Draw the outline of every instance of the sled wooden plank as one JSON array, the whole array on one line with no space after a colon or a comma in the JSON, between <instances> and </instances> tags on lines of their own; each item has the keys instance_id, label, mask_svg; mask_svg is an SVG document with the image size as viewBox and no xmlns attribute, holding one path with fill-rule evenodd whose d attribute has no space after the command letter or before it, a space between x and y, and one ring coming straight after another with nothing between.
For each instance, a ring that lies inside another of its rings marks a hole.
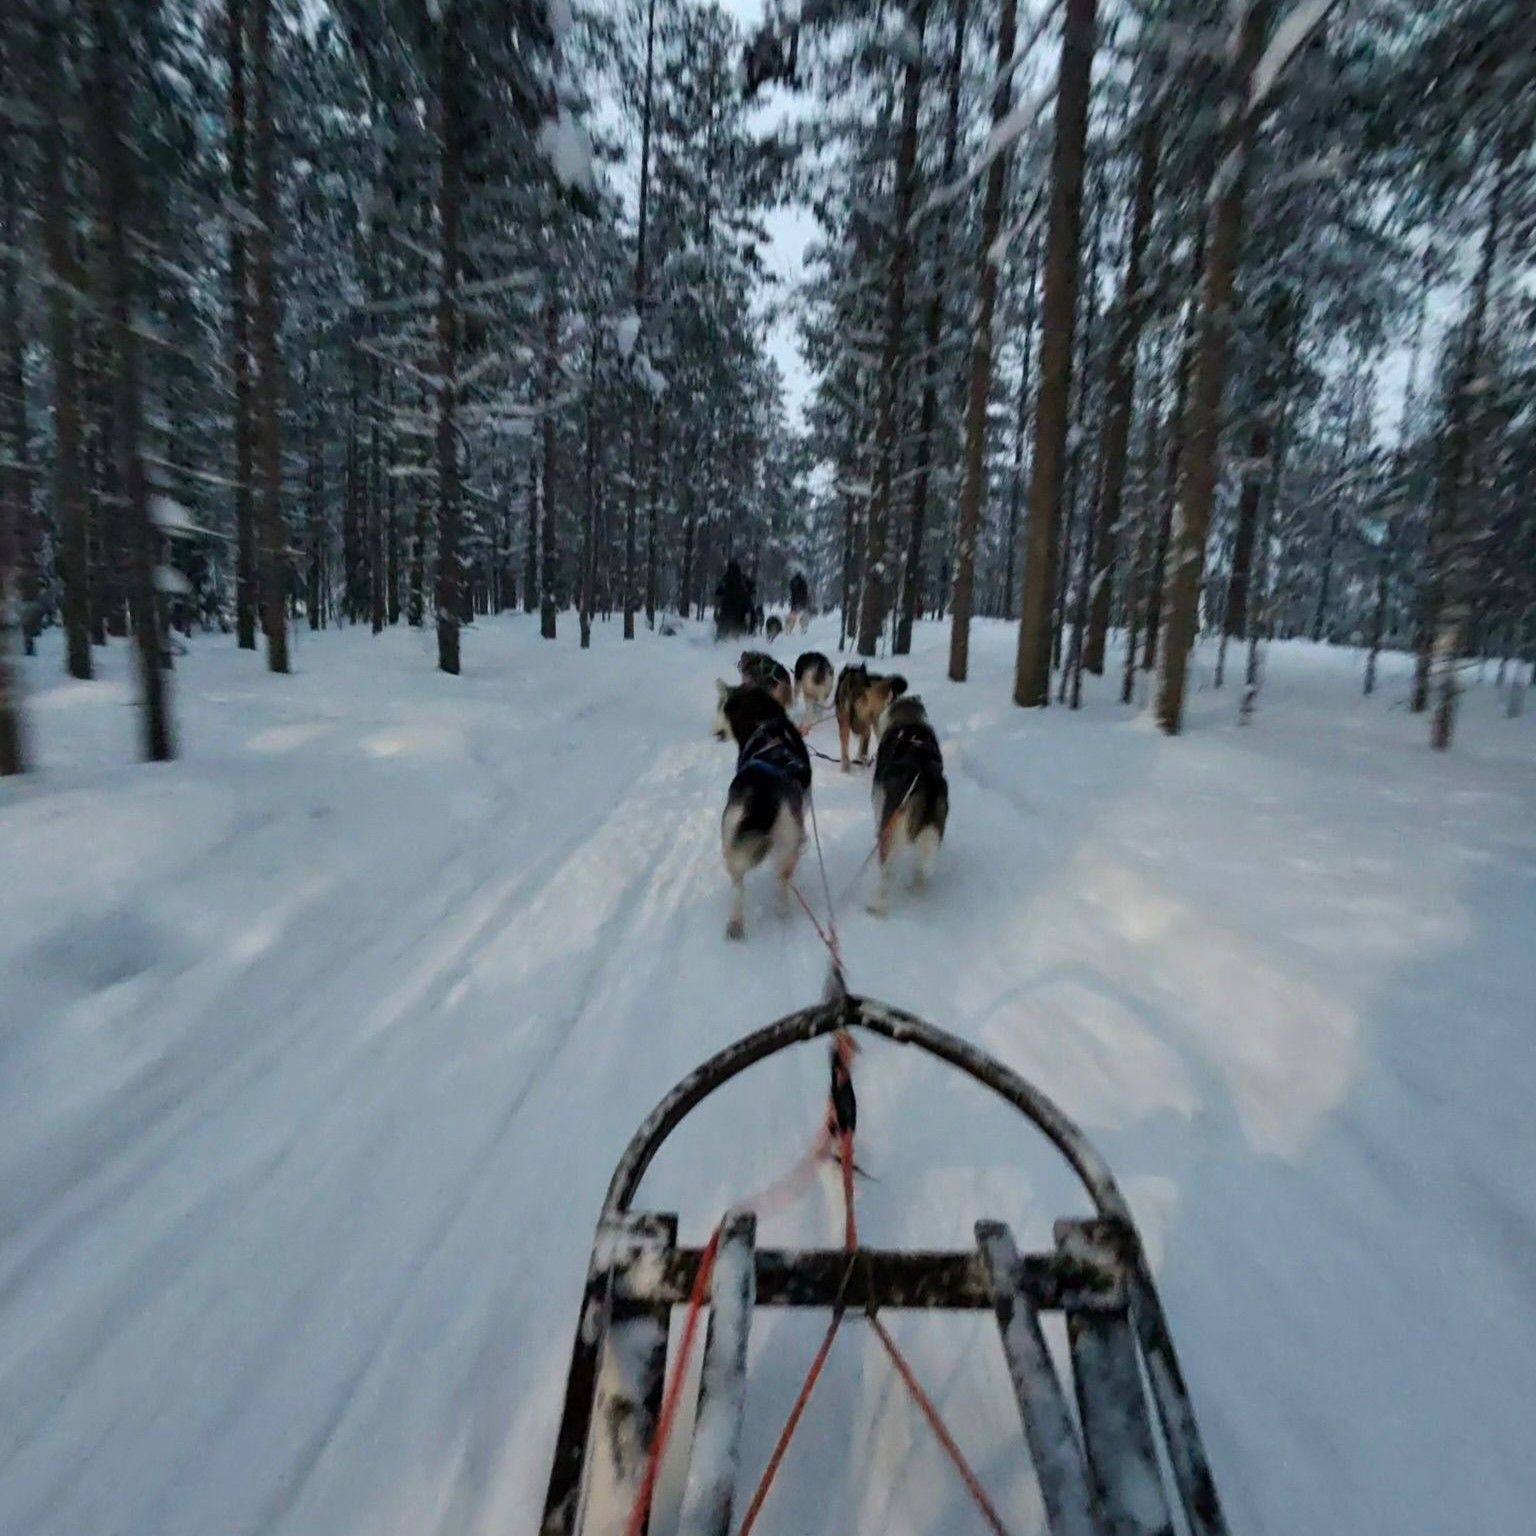
<instances>
[{"instance_id":1,"label":"sled wooden plank","mask_svg":"<svg viewBox=\"0 0 1536 1536\"><path fill-rule=\"evenodd\" d=\"M1052 1536L1097 1536L1086 1468L1063 1390L1043 1337L1035 1304L1019 1282L1019 1259L1011 1233L1004 1224L984 1221L976 1223L977 1242L991 1282L993 1306L1001 1329L1003 1347L1035 1469Z\"/></svg>"},{"instance_id":2,"label":"sled wooden plank","mask_svg":"<svg viewBox=\"0 0 1536 1536\"><path fill-rule=\"evenodd\" d=\"M991 1309L993 1296L985 1267L976 1251L907 1251L860 1248L859 1261L850 1272L846 1249L756 1251L756 1306L830 1308L840 1302L850 1311L922 1309ZM1039 1311L1059 1309L1068 1303L1083 1308L1124 1303L1087 1285L1078 1267L1065 1265L1056 1254L1032 1254L1021 1257L1020 1284ZM663 1271L636 1276L636 1300L686 1304L701 1255L698 1249L684 1248L672 1253Z\"/></svg>"},{"instance_id":3,"label":"sled wooden plank","mask_svg":"<svg viewBox=\"0 0 1536 1536\"><path fill-rule=\"evenodd\" d=\"M1195 1420L1193 1408L1156 1292L1143 1268L1137 1264L1129 1277L1130 1316L1140 1345L1151 1394L1155 1402L1182 1511L1192 1536L1228 1536L1228 1527Z\"/></svg>"},{"instance_id":4,"label":"sled wooden plank","mask_svg":"<svg viewBox=\"0 0 1536 1536\"><path fill-rule=\"evenodd\" d=\"M724 1224L712 1277L709 1330L704 1352L699 1403L678 1536L728 1536L739 1460L740 1436L745 1404L747 1352L755 1289L755 1215L735 1212Z\"/></svg>"},{"instance_id":5,"label":"sled wooden plank","mask_svg":"<svg viewBox=\"0 0 1536 1536\"><path fill-rule=\"evenodd\" d=\"M594 1326L598 1333L592 1371L593 1391L580 1442L587 1444L586 1470L579 1469L576 1496L568 1501L570 1523L553 1528L562 1535L579 1530L583 1536L622 1536L638 1491L661 1402L671 1307L625 1299L633 1289L628 1280L638 1271L663 1265L676 1238L675 1216L623 1216L606 1223L600 1232L593 1270L608 1275L606 1317L583 1316L582 1334Z\"/></svg>"},{"instance_id":6,"label":"sled wooden plank","mask_svg":"<svg viewBox=\"0 0 1536 1536\"><path fill-rule=\"evenodd\" d=\"M1073 1376L1088 1465L1099 1516L1108 1536L1172 1536L1167 1490L1155 1443L1148 1395L1140 1367L1138 1347L1129 1316L1127 1278L1136 1263L1137 1244L1134 1232L1118 1221L1097 1218L1055 1222L1056 1247L1064 1266L1101 1277L1101 1293L1116 1297L1116 1306L1089 1310L1069 1304L1066 1310Z\"/></svg>"},{"instance_id":7,"label":"sled wooden plank","mask_svg":"<svg viewBox=\"0 0 1536 1536\"><path fill-rule=\"evenodd\" d=\"M1079 1412L1093 1484L1106 1536L1172 1536L1172 1527L1133 1335L1128 1315L1074 1310L1066 1314Z\"/></svg>"}]
</instances>

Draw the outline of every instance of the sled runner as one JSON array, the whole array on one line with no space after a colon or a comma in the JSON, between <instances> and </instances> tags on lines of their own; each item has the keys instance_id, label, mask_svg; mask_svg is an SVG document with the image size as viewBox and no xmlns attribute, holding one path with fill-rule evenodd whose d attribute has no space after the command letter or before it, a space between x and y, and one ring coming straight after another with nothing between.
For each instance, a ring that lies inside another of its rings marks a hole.
<instances>
[{"instance_id":1,"label":"sled runner","mask_svg":"<svg viewBox=\"0 0 1536 1536\"><path fill-rule=\"evenodd\" d=\"M1221 1536L1227 1530L1173 1344L1125 1201L1106 1165L1072 1122L1042 1093L986 1053L919 1019L866 998L844 996L785 1017L720 1052L675 1086L639 1128L612 1176L589 1267L541 1529L542 1536L644 1536L652 1492L699 1331L704 1355L679 1530L689 1536L733 1536L750 1529L840 1322L863 1319L880 1340L994 1532L1009 1533L1008 1513L993 1508L879 1318L890 1309L993 1310L1051 1536ZM1057 1221L1053 1251L1019 1255L1007 1226L979 1219L974 1251L879 1250L858 1244L852 1194L855 1107L844 1031L861 1031L922 1049L982 1083L1032 1121L1077 1173L1095 1209L1093 1217ZM751 1210L729 1212L703 1249L676 1246L676 1216L634 1210L637 1187L660 1147L695 1106L730 1079L781 1049L822 1036L835 1037L827 1142L841 1156L848 1239L841 1250L758 1250ZM749 1330L754 1307L806 1307L831 1313L829 1331L743 1522L733 1524ZM1071 1382L1062 1381L1042 1335L1041 1316L1051 1311L1066 1315ZM688 1308L671 1369L667 1357L672 1311Z\"/></svg>"}]
</instances>

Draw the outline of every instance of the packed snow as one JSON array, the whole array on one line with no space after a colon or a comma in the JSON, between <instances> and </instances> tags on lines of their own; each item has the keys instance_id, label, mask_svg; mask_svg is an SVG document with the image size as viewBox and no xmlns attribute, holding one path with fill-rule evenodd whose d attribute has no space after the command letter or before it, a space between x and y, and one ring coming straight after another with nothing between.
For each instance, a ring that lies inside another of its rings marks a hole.
<instances>
[{"instance_id":1,"label":"packed snow","mask_svg":"<svg viewBox=\"0 0 1536 1536\"><path fill-rule=\"evenodd\" d=\"M293 677L275 678L223 636L192 641L175 677L182 760L138 767L129 652L114 645L93 684L64 680L55 635L20 669L39 770L0 793L0 1530L11 1536L481 1536L536 1529L594 1224L612 1165L637 1124L672 1082L725 1042L821 995L826 957L804 915L775 918L769 877L750 889L748 942L727 944L717 822L734 754L709 736L715 687L735 657L695 626L625 646L610 622L581 653L571 621L551 645L520 615L476 623L464 636L465 676L443 677L421 632L299 634ZM1168 741L1099 684L1083 711L1020 712L1008 701L1013 631L979 623L967 686L943 682L946 631L926 622L901 665L942 731L954 802L935 884L870 917L867 870L838 914L851 984L975 1040L1035 1081L1086 1126L1139 1214L1234 1533L1524 1536L1536 1495L1536 1122L1528 1102L1536 1071L1536 716L1506 721L1491 680L1470 690L1454 753L1430 753L1397 656L1362 702L1357 651L1279 645L1253 725L1199 661L1187 735ZM978 1215L1007 1220L1027 1247L1084 1200L1042 1141L972 1084L879 1041L859 1055L861 1234L877 1245L968 1245ZM978 1532L976 1513L866 1328L846 1326L758 1527L767 1536ZM805 1155L823 1111L825 1053L807 1046L739 1078L685 1123L646 1180L641 1203L678 1213L689 1241ZM1038 1529L1038 1504L991 1319L898 1316L891 1327L1017 1536ZM821 1332L821 1318L753 1318L743 1480L755 1480ZM818 760L814 808L834 894L853 882L872 840L867 776ZM805 1201L762 1219L764 1243L838 1241L838 1185L830 1170ZM661 1487L657 1531L676 1515L685 1480L674 1467ZM823 618L803 643L832 652L836 630ZM812 859L800 885L819 907Z\"/></svg>"}]
</instances>

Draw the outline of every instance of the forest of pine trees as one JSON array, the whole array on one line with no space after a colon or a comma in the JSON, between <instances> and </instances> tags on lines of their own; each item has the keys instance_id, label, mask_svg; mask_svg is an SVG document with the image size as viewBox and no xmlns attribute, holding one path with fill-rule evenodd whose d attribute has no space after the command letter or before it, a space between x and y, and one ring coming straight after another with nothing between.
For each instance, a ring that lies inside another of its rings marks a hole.
<instances>
[{"instance_id":1,"label":"forest of pine trees","mask_svg":"<svg viewBox=\"0 0 1536 1536\"><path fill-rule=\"evenodd\" d=\"M174 631L221 630L284 673L293 626L414 625L434 634L441 670L459 672L478 616L521 609L550 637L611 621L624 635L707 610L726 559L737 558L776 602L798 569L858 655L907 651L917 618L950 622L949 676L964 681L973 618L1018 623L1017 704L1080 703L1085 672L1180 731L1196 643L1251 713L1271 636L1361 646L1366 693L1383 647L1417 655L1411 699L1434 745L1450 746L1467 664L1536 665L1536 33L1524 0L820 0L745 29L717 4L672 0L8 0L0 30L0 773L26 766L26 719L14 662L52 628L71 677L91 678L100 646L134 646L147 759L175 752ZM817 229L797 285L772 276L770 220L786 205L809 209ZM768 334L793 323L813 382L802 422L791 417Z\"/></svg>"}]
</instances>

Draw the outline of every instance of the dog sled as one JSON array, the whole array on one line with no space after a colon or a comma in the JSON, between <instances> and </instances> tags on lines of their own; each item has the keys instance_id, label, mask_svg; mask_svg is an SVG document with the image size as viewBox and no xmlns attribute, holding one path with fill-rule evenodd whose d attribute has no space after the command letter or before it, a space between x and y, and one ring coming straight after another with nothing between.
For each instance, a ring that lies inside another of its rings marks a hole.
<instances>
[{"instance_id":1,"label":"dog sled","mask_svg":"<svg viewBox=\"0 0 1536 1536\"><path fill-rule=\"evenodd\" d=\"M1050 1536L1222 1536L1227 1529L1179 1363L1128 1207L1105 1163L1072 1122L1040 1091L986 1053L916 1017L846 993L773 1023L718 1053L673 1088L640 1127L613 1174L598 1228L583 1296L541 1529L542 1536L646 1536L659 1469L677 1425L691 1420L688 1466L678 1530L689 1536L748 1536L841 1321L862 1319L880 1340L994 1534L1023 1536L1026 1529L993 1506L881 1321L885 1311L993 1311ZM858 1243L854 1207L852 1040L861 1031L925 1051L992 1090L1034 1124L1076 1172L1094 1208L1093 1216L1058 1220L1051 1252L1019 1254L1007 1226L979 1219L972 1251L878 1250ZM691 1111L723 1084L782 1049L821 1037L832 1038L832 1081L823 1149L841 1163L846 1211L845 1244L838 1250L757 1249L752 1209L729 1211L703 1248L677 1246L677 1217L636 1209L638 1186L659 1149ZM829 1330L743 1519L734 1525L751 1315L760 1306L814 1309L830 1314ZM1063 1381L1042 1333L1041 1318L1053 1312L1065 1315L1070 1366ZM674 1309L687 1309L677 1345L668 1351ZM692 1414L678 1412L696 1376L697 1403ZM688 1367L703 1322L702 1370Z\"/></svg>"}]
</instances>

